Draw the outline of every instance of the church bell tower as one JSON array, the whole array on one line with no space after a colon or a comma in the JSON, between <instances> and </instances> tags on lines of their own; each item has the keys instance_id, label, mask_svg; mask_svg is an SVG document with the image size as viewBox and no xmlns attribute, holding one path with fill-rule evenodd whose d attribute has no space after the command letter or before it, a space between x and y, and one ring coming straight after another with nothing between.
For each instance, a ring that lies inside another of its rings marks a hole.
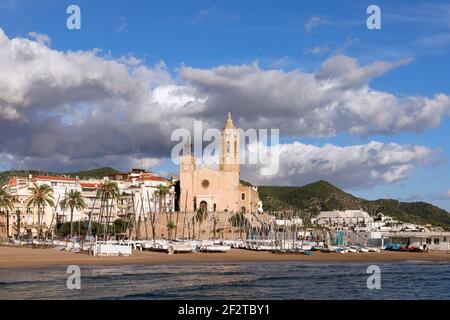
<instances>
[{"instance_id":1,"label":"church bell tower","mask_svg":"<svg viewBox=\"0 0 450 320\"><path fill-rule=\"evenodd\" d=\"M195 171L196 167L196 160L193 154L192 153L192 145L191 141L189 137L184 148L184 152L180 159L180 172L183 172L192 173Z\"/></svg>"},{"instance_id":2,"label":"church bell tower","mask_svg":"<svg viewBox=\"0 0 450 320\"><path fill-rule=\"evenodd\" d=\"M240 169L239 158L239 153L240 147L238 130L234 127L233 122L231 117L231 113L228 113L228 117L222 132L220 153L220 157L219 170L225 172L235 172L239 173Z\"/></svg>"}]
</instances>

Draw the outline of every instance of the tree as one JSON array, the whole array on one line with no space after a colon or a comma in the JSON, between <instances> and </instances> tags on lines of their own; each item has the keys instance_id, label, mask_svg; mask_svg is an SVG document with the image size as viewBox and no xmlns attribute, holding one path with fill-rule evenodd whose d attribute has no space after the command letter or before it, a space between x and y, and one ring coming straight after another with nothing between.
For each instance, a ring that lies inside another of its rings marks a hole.
<instances>
[{"instance_id":1,"label":"tree","mask_svg":"<svg viewBox=\"0 0 450 320\"><path fill-rule=\"evenodd\" d=\"M168 226L172 223L172 218L170 213L167 213L166 200L167 195L170 191L170 187L169 186L161 184L157 186L157 190L155 190L155 195L157 195L159 199L159 208L160 212L163 205L164 210L167 214L166 216L167 226L168 236L171 231Z\"/></svg>"},{"instance_id":2,"label":"tree","mask_svg":"<svg viewBox=\"0 0 450 320\"><path fill-rule=\"evenodd\" d=\"M33 183L33 187L31 189L31 196L28 197L26 204L28 208L33 207L33 208L37 207L38 211L38 238L40 241L42 226L42 222L44 213L44 209L47 205L54 208L54 204L53 189L49 185L43 184L38 185L37 183Z\"/></svg>"},{"instance_id":3,"label":"tree","mask_svg":"<svg viewBox=\"0 0 450 320\"><path fill-rule=\"evenodd\" d=\"M230 217L229 221L233 228L234 227L238 227L239 229L239 235L242 240L242 226L246 221L246 220L243 213L241 212L240 212Z\"/></svg>"},{"instance_id":4,"label":"tree","mask_svg":"<svg viewBox=\"0 0 450 320\"><path fill-rule=\"evenodd\" d=\"M201 227L202 223L207 217L207 212L205 208L198 208L196 211L195 219L199 224L199 238L200 240Z\"/></svg>"},{"instance_id":5,"label":"tree","mask_svg":"<svg viewBox=\"0 0 450 320\"><path fill-rule=\"evenodd\" d=\"M172 240L172 232L176 227L175 223L173 221L169 221L171 222L168 222L167 226L168 234L169 239Z\"/></svg>"},{"instance_id":6,"label":"tree","mask_svg":"<svg viewBox=\"0 0 450 320\"><path fill-rule=\"evenodd\" d=\"M84 210L86 207L86 205L81 192L74 190L70 190L70 191L65 193L64 198L61 200L60 205L62 209L65 209L70 208L71 215L70 218L70 237L73 238L73 214L75 209L80 210Z\"/></svg>"},{"instance_id":7,"label":"tree","mask_svg":"<svg viewBox=\"0 0 450 320\"><path fill-rule=\"evenodd\" d=\"M166 198L168 193L169 195L170 190L169 186L160 184L160 185L157 186L157 190L155 190L155 194L159 197L159 211L164 211L165 212L167 211L166 204ZM165 209L163 210L162 210L162 206Z\"/></svg>"},{"instance_id":8,"label":"tree","mask_svg":"<svg viewBox=\"0 0 450 320\"><path fill-rule=\"evenodd\" d=\"M107 226L110 222L110 216L112 213L112 207L120 198L120 194L119 189L117 183L109 181L104 181L100 186L97 193L97 197L101 199L100 218L103 219L103 213L106 209L104 220L104 238L106 241L107 230ZM109 203L111 199L111 204Z\"/></svg>"},{"instance_id":9,"label":"tree","mask_svg":"<svg viewBox=\"0 0 450 320\"><path fill-rule=\"evenodd\" d=\"M6 216L6 220L7 238L9 238L9 212L14 210L13 199L13 198L6 186L2 188L0 188L0 214L4 215Z\"/></svg>"}]
</instances>

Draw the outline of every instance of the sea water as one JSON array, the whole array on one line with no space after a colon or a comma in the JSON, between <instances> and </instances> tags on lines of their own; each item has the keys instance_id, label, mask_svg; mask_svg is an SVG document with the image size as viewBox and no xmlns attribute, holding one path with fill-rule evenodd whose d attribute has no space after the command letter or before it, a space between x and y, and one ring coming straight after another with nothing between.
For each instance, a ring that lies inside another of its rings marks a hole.
<instances>
[{"instance_id":1,"label":"sea water","mask_svg":"<svg viewBox=\"0 0 450 320\"><path fill-rule=\"evenodd\" d=\"M423 263L415 261L399 263L376 263L380 268L381 289L368 289L367 282L369 275L366 270L370 264L360 263L344 263L272 262L244 263L220 263L160 265L85 266L81 266L81 290L68 290L66 282L70 275L66 273L66 266L46 268L12 269L0 269L0 299L450 299L450 263Z\"/></svg>"}]
</instances>

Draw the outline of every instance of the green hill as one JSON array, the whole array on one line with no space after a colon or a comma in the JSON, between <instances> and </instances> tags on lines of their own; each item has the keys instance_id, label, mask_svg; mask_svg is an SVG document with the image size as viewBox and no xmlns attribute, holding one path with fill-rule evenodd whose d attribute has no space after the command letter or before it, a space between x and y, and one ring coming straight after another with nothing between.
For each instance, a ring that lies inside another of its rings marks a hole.
<instances>
[{"instance_id":1,"label":"green hill","mask_svg":"<svg viewBox=\"0 0 450 320\"><path fill-rule=\"evenodd\" d=\"M0 186L6 185L10 177L18 176L19 177L26 177L30 175L30 174L34 176L41 175L45 176L49 175L64 176L75 177L77 176L82 179L88 179L90 178L99 179L119 171L115 169L108 167L104 167L102 168L84 171L63 173L59 173L47 171L33 170L15 170L0 172Z\"/></svg>"},{"instance_id":2,"label":"green hill","mask_svg":"<svg viewBox=\"0 0 450 320\"><path fill-rule=\"evenodd\" d=\"M345 192L325 181L320 181L300 187L285 187L263 186L258 188L260 197L266 210L292 210L308 208L313 202L319 202L322 210L331 210L358 209L360 204L360 200L352 195Z\"/></svg>"},{"instance_id":3,"label":"green hill","mask_svg":"<svg viewBox=\"0 0 450 320\"><path fill-rule=\"evenodd\" d=\"M100 168L91 170L75 172L66 173L65 175L72 177L76 177L77 176L82 179L94 178L95 179L102 178L109 175L119 172L119 171L113 168L109 167L102 167L104 168Z\"/></svg>"},{"instance_id":4,"label":"green hill","mask_svg":"<svg viewBox=\"0 0 450 320\"><path fill-rule=\"evenodd\" d=\"M331 210L362 209L371 214L380 212L393 217L400 221L421 224L431 224L434 226L441 226L446 229L450 229L450 213L438 207L428 203L420 202L408 203L390 199L381 199L372 201L359 198L347 193L325 181L320 181L300 187L285 187L263 186L257 188L265 210L269 211L298 210L308 208L314 203L320 204L321 210Z\"/></svg>"}]
</instances>

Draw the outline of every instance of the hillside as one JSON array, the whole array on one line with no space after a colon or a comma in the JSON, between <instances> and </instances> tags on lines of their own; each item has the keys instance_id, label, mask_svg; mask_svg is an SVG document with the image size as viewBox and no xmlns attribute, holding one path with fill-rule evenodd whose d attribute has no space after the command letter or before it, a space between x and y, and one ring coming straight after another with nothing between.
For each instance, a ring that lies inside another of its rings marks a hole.
<instances>
[{"instance_id":1,"label":"hillside","mask_svg":"<svg viewBox=\"0 0 450 320\"><path fill-rule=\"evenodd\" d=\"M400 221L421 224L430 224L450 229L450 213L438 207L428 203L420 202L408 203L390 199L381 199L372 201L359 198L347 193L325 181L320 181L300 187L284 187L262 186L258 188L259 193L265 210L271 211L294 210L306 209L314 203L320 204L321 210L331 210L362 209L372 214L376 212L381 212L387 215L394 217Z\"/></svg>"},{"instance_id":2,"label":"hillside","mask_svg":"<svg viewBox=\"0 0 450 320\"><path fill-rule=\"evenodd\" d=\"M102 178L111 174L118 172L116 169L108 167L104 167L102 168L84 171L63 173L59 173L47 171L33 170L15 170L0 172L0 186L7 184L9 178L15 176L22 177L26 177L30 175L30 174L34 176L41 175L45 176L50 175L75 177L77 176L83 179L94 178Z\"/></svg>"},{"instance_id":3,"label":"hillside","mask_svg":"<svg viewBox=\"0 0 450 320\"><path fill-rule=\"evenodd\" d=\"M431 224L435 226L442 226L450 231L450 213L438 207L428 203L422 202L407 203L391 199L382 199L371 201L356 197L325 181L320 181L300 187L282 186L260 186L258 189L260 197L263 203L264 210L269 211L297 210L304 209L319 204L322 210L331 210L362 209L372 214L376 212L381 212L404 222L409 222L419 224ZM61 175L73 177L77 176L83 179L94 178L102 178L118 171L115 168L105 167L93 170L74 172L60 173L32 170L19 170L0 172L0 186L6 184L9 178L13 176L44 175ZM241 180L241 185L252 185L245 181Z\"/></svg>"},{"instance_id":4,"label":"hillside","mask_svg":"<svg viewBox=\"0 0 450 320\"><path fill-rule=\"evenodd\" d=\"M77 176L82 179L94 178L95 179L102 178L109 175L119 172L119 171L113 168L109 167L104 167L102 168L84 171L66 173L65 175L72 177L76 177Z\"/></svg>"},{"instance_id":5,"label":"hillside","mask_svg":"<svg viewBox=\"0 0 450 320\"><path fill-rule=\"evenodd\" d=\"M345 192L325 181L318 181L318 182L306 185L302 187L283 187L263 186L258 188L259 193L265 207L264 208L268 210L278 210L282 209L287 210L292 210L304 208L308 208L315 200L319 202L322 210L330 210L337 209L341 210L348 209L358 209L361 200Z\"/></svg>"}]
</instances>

